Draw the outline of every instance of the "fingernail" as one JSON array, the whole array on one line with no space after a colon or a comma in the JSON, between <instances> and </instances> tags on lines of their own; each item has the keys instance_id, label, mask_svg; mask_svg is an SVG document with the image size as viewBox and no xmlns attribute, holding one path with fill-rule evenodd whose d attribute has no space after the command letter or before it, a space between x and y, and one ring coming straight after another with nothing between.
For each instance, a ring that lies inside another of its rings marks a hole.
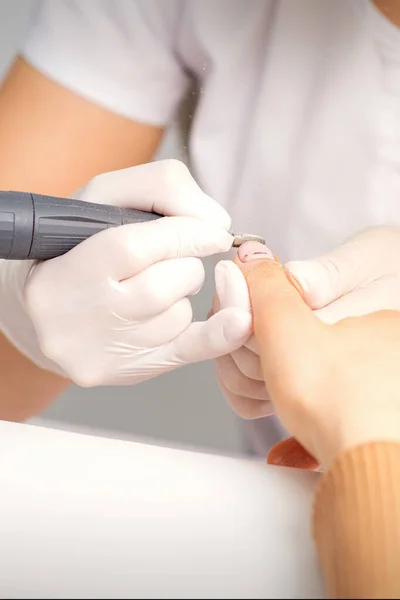
<instances>
[{"instance_id":1,"label":"fingernail","mask_svg":"<svg viewBox=\"0 0 400 600\"><path fill-rule=\"evenodd\" d=\"M248 262L252 260L255 260L264 258L273 259L275 258L272 252L264 245L259 242L247 242L240 247L238 251L238 256L242 262Z\"/></svg>"}]
</instances>

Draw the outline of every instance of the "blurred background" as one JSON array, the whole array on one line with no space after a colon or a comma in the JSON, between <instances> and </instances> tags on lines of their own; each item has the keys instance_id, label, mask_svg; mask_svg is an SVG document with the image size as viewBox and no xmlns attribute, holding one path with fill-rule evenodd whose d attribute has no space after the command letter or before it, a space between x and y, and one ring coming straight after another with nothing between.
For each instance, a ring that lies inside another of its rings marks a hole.
<instances>
[{"instance_id":1,"label":"blurred background","mask_svg":"<svg viewBox=\"0 0 400 600\"><path fill-rule=\"evenodd\" d=\"M78 431L87 432L126 439L137 439L176 446L184 446L207 451L234 454L241 452L243 448L238 420L226 404L218 388L212 363L203 363L185 368L131 388L111 388L81 389L74 386L66 393L43 415L31 422ZM4 76L18 48L18 44L25 32L34 0L1 0L0 5L0 78ZM180 128L177 124L171 128L157 157L162 158L171 157L186 161L184 137ZM193 300L195 318L204 319L209 309L214 286L212 264L206 264L207 276L205 287Z\"/></svg>"}]
</instances>

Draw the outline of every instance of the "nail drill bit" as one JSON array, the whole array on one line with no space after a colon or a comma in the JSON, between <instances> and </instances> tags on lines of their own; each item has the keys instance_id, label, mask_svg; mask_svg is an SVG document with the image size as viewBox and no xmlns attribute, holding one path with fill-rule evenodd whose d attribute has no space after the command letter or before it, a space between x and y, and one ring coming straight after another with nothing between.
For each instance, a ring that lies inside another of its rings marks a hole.
<instances>
[{"instance_id":1,"label":"nail drill bit","mask_svg":"<svg viewBox=\"0 0 400 600\"><path fill-rule=\"evenodd\" d=\"M244 233L231 233L234 237L234 241L232 245L232 247L239 247L246 242L258 242L264 245L265 245L265 240L261 237L257 235L250 234Z\"/></svg>"}]
</instances>

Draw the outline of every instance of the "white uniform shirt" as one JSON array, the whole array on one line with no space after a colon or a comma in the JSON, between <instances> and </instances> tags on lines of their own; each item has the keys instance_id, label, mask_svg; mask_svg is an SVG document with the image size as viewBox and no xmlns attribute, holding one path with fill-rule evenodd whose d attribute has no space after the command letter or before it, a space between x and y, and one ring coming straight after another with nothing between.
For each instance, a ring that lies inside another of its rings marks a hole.
<instances>
[{"instance_id":1,"label":"white uniform shirt","mask_svg":"<svg viewBox=\"0 0 400 600\"><path fill-rule=\"evenodd\" d=\"M189 150L192 171L202 188L230 211L234 229L264 235L269 246L282 260L307 258L325 251L366 226L385 223L400 224L400 31L380 14L368 0L49 0L41 2L23 50L27 60L54 80L114 112L144 123L163 125L171 121L193 75L200 86L199 101L193 121Z\"/></svg>"}]
</instances>

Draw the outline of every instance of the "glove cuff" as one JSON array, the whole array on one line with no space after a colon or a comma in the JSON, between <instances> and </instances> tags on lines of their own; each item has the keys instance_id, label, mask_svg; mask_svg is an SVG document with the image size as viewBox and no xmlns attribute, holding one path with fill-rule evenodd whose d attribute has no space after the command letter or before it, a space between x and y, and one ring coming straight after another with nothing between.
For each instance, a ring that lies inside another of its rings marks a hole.
<instances>
[{"instance_id":1,"label":"glove cuff","mask_svg":"<svg viewBox=\"0 0 400 600\"><path fill-rule=\"evenodd\" d=\"M58 365L46 357L41 350L34 326L25 308L24 295L25 284L33 266L33 261L12 261L0 260L0 330L7 338L15 348L40 368L61 376L67 377Z\"/></svg>"}]
</instances>

